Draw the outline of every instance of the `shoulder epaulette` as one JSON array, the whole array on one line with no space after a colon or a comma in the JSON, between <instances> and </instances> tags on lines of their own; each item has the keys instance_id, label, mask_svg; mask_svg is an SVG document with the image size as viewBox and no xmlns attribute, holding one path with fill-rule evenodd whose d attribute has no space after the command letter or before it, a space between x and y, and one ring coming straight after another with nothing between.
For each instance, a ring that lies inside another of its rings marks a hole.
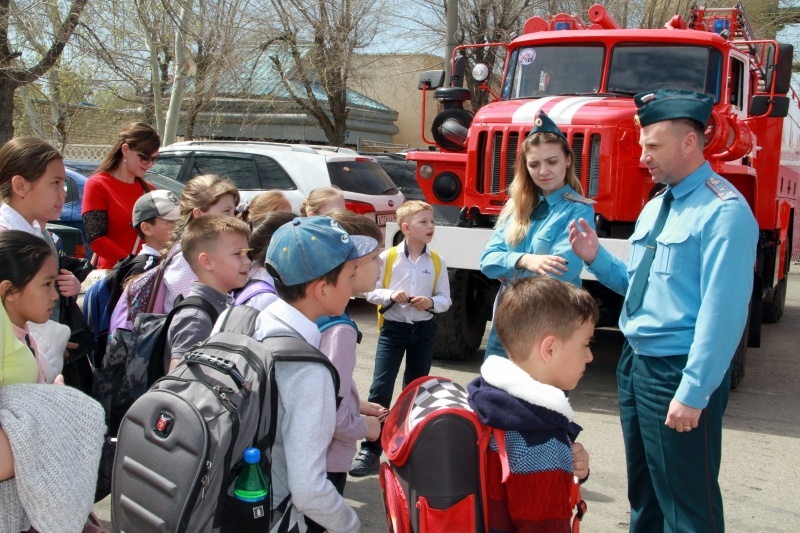
<instances>
[{"instance_id":1,"label":"shoulder epaulette","mask_svg":"<svg viewBox=\"0 0 800 533\"><path fill-rule=\"evenodd\" d=\"M570 192L563 193L563 198L571 201L585 204L592 205L597 203L595 200L589 199L574 193Z\"/></svg>"},{"instance_id":2,"label":"shoulder epaulette","mask_svg":"<svg viewBox=\"0 0 800 533\"><path fill-rule=\"evenodd\" d=\"M711 177L704 182L720 200L725 201L738 198L738 195L723 182L719 178Z\"/></svg>"}]
</instances>

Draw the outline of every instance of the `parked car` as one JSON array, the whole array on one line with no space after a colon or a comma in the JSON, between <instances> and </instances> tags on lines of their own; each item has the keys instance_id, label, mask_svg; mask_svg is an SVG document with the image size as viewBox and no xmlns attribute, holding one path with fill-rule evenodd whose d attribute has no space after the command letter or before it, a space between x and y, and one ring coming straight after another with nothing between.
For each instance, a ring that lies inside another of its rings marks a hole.
<instances>
[{"instance_id":1,"label":"parked car","mask_svg":"<svg viewBox=\"0 0 800 533\"><path fill-rule=\"evenodd\" d=\"M425 201L425 197L420 188L416 178L416 161L412 161L406 160L404 155L400 154L384 154L374 156L378 163L392 180L407 200L420 200Z\"/></svg>"},{"instance_id":2,"label":"parked car","mask_svg":"<svg viewBox=\"0 0 800 533\"><path fill-rule=\"evenodd\" d=\"M396 220L396 210L404 201L403 195L374 158L359 155L350 150L338 152L333 148L281 143L234 141L190 141L175 143L159 150L159 160L146 175L146 179L159 174L185 183L196 175L213 173L229 177L238 188L244 202L248 202L254 197L265 190L281 190L289 200L294 211L298 212L303 199L315 188L332 185L338 186L343 192L348 210L373 218L382 229L388 222Z\"/></svg>"}]
</instances>

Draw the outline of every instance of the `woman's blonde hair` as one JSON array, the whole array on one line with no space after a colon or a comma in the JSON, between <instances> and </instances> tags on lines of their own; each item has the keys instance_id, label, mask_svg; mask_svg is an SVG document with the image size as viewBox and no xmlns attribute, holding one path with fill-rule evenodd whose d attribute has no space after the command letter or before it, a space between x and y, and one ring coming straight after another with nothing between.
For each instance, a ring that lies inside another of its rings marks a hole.
<instances>
[{"instance_id":1,"label":"woman's blonde hair","mask_svg":"<svg viewBox=\"0 0 800 533\"><path fill-rule=\"evenodd\" d=\"M0 199L6 202L10 201L12 197L12 177L19 175L28 182L33 183L39 180L44 174L49 164L55 160L62 160L63 156L55 147L43 140L36 137L19 137L8 141L0 149Z\"/></svg>"},{"instance_id":2,"label":"woman's blonde hair","mask_svg":"<svg viewBox=\"0 0 800 533\"><path fill-rule=\"evenodd\" d=\"M319 216L320 214L319 210L332 198L339 197L344 198L341 189L335 186L318 187L311 191L308 196L301 205L300 212L302 216L309 216L309 212Z\"/></svg>"},{"instance_id":3,"label":"woman's blonde hair","mask_svg":"<svg viewBox=\"0 0 800 533\"><path fill-rule=\"evenodd\" d=\"M172 244L180 240L183 231L188 223L194 219L193 211L198 208L205 213L224 196L229 195L233 197L235 205L239 203L240 197L238 190L231 180L215 174L204 174L192 178L186 185L180 199L180 218L175 231Z\"/></svg>"},{"instance_id":4,"label":"woman's blonde hair","mask_svg":"<svg viewBox=\"0 0 800 533\"><path fill-rule=\"evenodd\" d=\"M291 211L291 204L284 194L279 191L267 191L256 196L251 201L241 215L241 220L249 224L253 228L259 224L268 213L278 211Z\"/></svg>"},{"instance_id":5,"label":"woman's blonde hair","mask_svg":"<svg viewBox=\"0 0 800 533\"><path fill-rule=\"evenodd\" d=\"M496 225L499 227L503 222L508 221L505 231L506 242L510 245L516 245L523 241L530 227L531 218L532 214L543 198L539 189L535 184L527 169L527 152L530 147L545 144L559 144L564 154L569 160L566 170L565 182L578 193L582 193L581 185L574 171L574 158L571 148L564 138L553 133L545 132L540 132L528 136L521 146L515 166L515 175L510 188L510 198L499 215Z\"/></svg>"}]
</instances>

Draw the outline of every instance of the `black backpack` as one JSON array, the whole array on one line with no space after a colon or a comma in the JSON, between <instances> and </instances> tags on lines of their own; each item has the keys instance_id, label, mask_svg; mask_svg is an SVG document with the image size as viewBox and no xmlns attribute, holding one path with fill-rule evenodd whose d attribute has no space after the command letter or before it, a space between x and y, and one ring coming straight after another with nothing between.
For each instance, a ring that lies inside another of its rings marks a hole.
<instances>
[{"instance_id":1,"label":"black backpack","mask_svg":"<svg viewBox=\"0 0 800 533\"><path fill-rule=\"evenodd\" d=\"M232 487L243 462L244 449L257 446L262 452L261 466L269 481L272 495L270 460L277 427L278 394L274 365L276 361L306 362L324 365L330 371L338 397L339 375L328 359L299 336L271 337L259 342L252 338L259 311L244 305L225 310L221 331L187 353L181 363L168 375L160 380L129 409L119 429L112 488L112 521L115 532L132 531L140 533L159 531L201 533L227 531L235 520ZM258 526L259 531L287 531L288 497L277 508L283 519L273 515L271 501L265 503L261 515L264 523ZM271 529L273 521L282 525Z\"/></svg>"},{"instance_id":2,"label":"black backpack","mask_svg":"<svg viewBox=\"0 0 800 533\"><path fill-rule=\"evenodd\" d=\"M96 372L95 396L106 411L106 419L110 435L115 435L122 417L131 405L141 396L161 377L165 375L164 366L168 329L177 311L186 307L195 307L203 310L211 319L212 323L217 321L219 313L213 304L206 299L196 296L191 296L178 302L169 314L141 313L137 315L132 330L118 328L111 337L106 355L98 372Z\"/></svg>"}]
</instances>

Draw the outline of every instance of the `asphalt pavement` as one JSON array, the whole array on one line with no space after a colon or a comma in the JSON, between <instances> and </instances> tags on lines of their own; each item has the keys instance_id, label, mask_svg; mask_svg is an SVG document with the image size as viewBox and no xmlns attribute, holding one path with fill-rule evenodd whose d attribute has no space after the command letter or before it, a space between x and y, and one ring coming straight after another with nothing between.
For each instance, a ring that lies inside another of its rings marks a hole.
<instances>
[{"instance_id":1,"label":"asphalt pavement","mask_svg":"<svg viewBox=\"0 0 800 533\"><path fill-rule=\"evenodd\" d=\"M800 352L800 267L793 265L794 271L790 274L785 314L778 324L764 324L761 347L748 349L745 379L731 395L724 421L723 460L720 478L724 500L727 532L766 533L800 530L800 465ZM627 531L629 519L623 443L618 415L615 370L623 339L618 331L601 329L596 332L593 350L595 358L570 400L576 412L576 420L584 429L579 439L590 453L591 478L581 489L589 509L581 527L584 532L609 532ZM377 475L361 478L349 478L345 493L348 503L358 512L364 533L382 533L388 530ZM366 397L371 382L377 338L375 307L360 299L352 304L352 314L364 335L358 350L355 379L362 397ZM431 374L449 377L465 385L478 374L483 353L482 349L473 359L461 362L434 361ZM95 505L96 514L110 527L109 498ZM394 397L400 393L399 378Z\"/></svg>"}]
</instances>

